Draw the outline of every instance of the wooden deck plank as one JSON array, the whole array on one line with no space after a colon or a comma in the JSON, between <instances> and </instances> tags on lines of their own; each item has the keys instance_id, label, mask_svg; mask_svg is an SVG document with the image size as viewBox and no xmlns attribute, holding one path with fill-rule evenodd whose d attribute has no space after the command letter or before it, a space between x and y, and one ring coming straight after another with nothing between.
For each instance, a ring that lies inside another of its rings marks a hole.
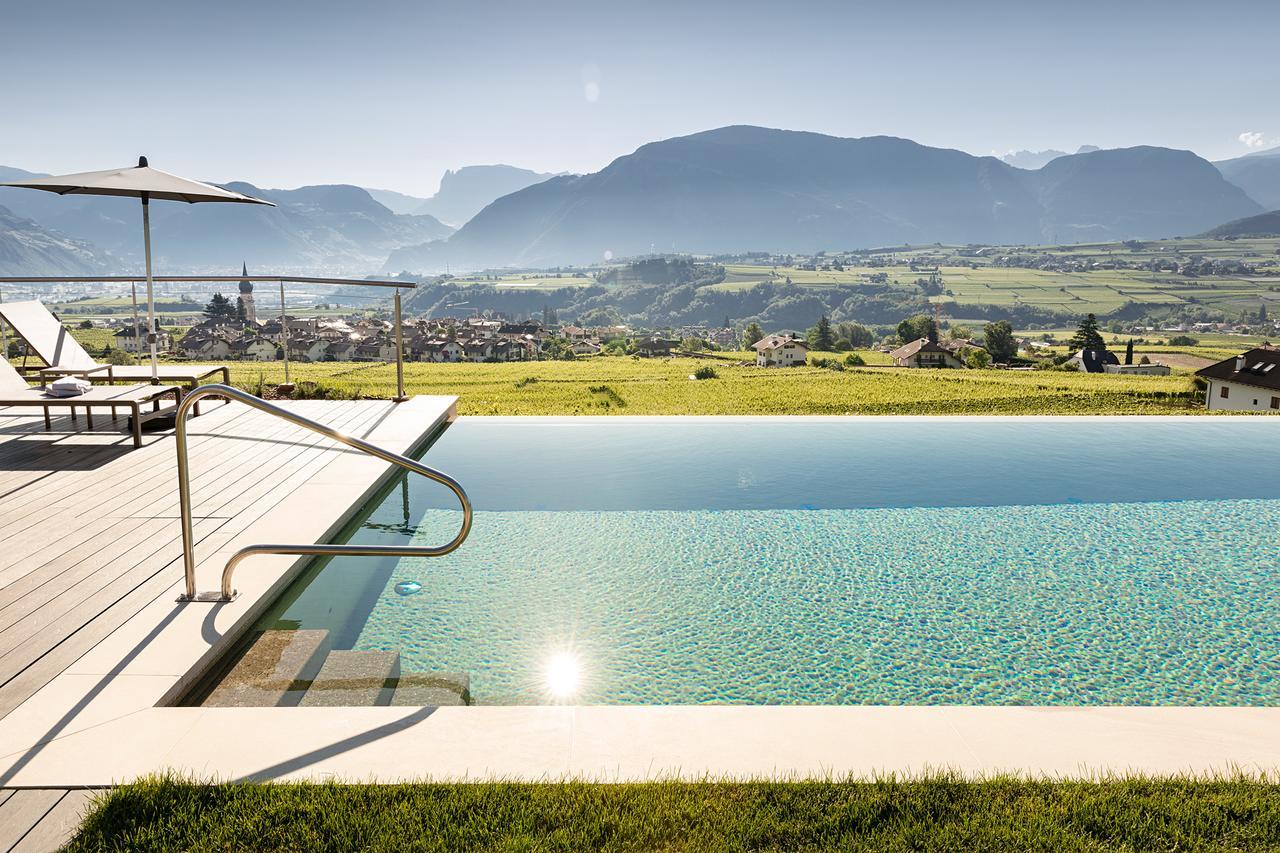
<instances>
[{"instance_id":1,"label":"wooden deck plank","mask_svg":"<svg viewBox=\"0 0 1280 853\"><path fill-rule=\"evenodd\" d=\"M112 569L97 572L77 587L68 589L0 634L0 685L4 684L24 668L55 647L61 636L78 631L87 626L101 613L157 575L164 574L169 585L181 579L181 542L175 538L146 558L114 565ZM197 537L215 531L220 520L203 520L192 526Z\"/></svg>"},{"instance_id":2,"label":"wooden deck plank","mask_svg":"<svg viewBox=\"0 0 1280 853\"><path fill-rule=\"evenodd\" d=\"M61 849L77 832L83 819L92 807L96 791L87 789L68 790L56 804L22 839L13 849L11 853L48 853Z\"/></svg>"},{"instance_id":3,"label":"wooden deck plank","mask_svg":"<svg viewBox=\"0 0 1280 853\"><path fill-rule=\"evenodd\" d=\"M0 539L8 535L7 530L21 530L25 520L47 514L54 508L82 505L85 485L90 483L97 494L106 494L107 500L131 483L156 483L156 469L173 471L173 445L155 442L128 453L118 452L96 467L85 466L65 469L63 476L47 479L28 492L21 492L6 500L5 510L0 515ZM217 433L190 437L193 458L201 458L199 448L217 440ZM127 456L127 464L110 464ZM63 461L60 457L50 463L56 465Z\"/></svg>"},{"instance_id":4,"label":"wooden deck plank","mask_svg":"<svg viewBox=\"0 0 1280 853\"><path fill-rule=\"evenodd\" d=\"M289 433L290 425L282 420L249 410L245 417L225 424L197 447L195 435L189 436L189 474L193 495L211 479L221 475L228 458L264 458L269 455L275 441ZM167 498L176 501L177 478L173 449L170 445L168 457L160 467L164 470L141 481L144 488L140 491L136 480L120 488L103 502L99 512L116 515L147 515L150 503ZM234 436L245 435L250 439L244 442Z\"/></svg>"},{"instance_id":5,"label":"wooden deck plank","mask_svg":"<svg viewBox=\"0 0 1280 853\"><path fill-rule=\"evenodd\" d=\"M54 807L65 796L66 791L62 789L25 789L17 791L0 806L0 851L11 851Z\"/></svg>"},{"instance_id":6,"label":"wooden deck plank","mask_svg":"<svg viewBox=\"0 0 1280 853\"><path fill-rule=\"evenodd\" d=\"M285 424L290 427L288 445L282 448L278 445L261 447L257 454L225 462L199 483L193 477L192 488L193 515L227 517L226 504L243 492L255 488L268 488L271 483L279 479L278 471L299 467L318 456L324 458L327 464L345 449L323 436ZM177 517L179 506L176 488L159 495L155 501L134 509L131 514L158 517ZM336 428L346 429L368 418L357 410L347 414L331 411L326 414L327 422Z\"/></svg>"},{"instance_id":7,"label":"wooden deck plank","mask_svg":"<svg viewBox=\"0 0 1280 853\"><path fill-rule=\"evenodd\" d=\"M4 630L23 614L46 601L63 589L70 587L82 578L99 570L110 557L105 558L100 554L104 543L92 540L78 548L43 563L0 589L0 631ZM120 550L124 560L139 545L163 532L164 520L143 520L128 530L116 530L111 544ZM161 543L153 543L153 547L158 548Z\"/></svg>"},{"instance_id":8,"label":"wooden deck plank","mask_svg":"<svg viewBox=\"0 0 1280 853\"><path fill-rule=\"evenodd\" d=\"M114 466L112 471L96 472L89 478L104 497L94 511L106 514L127 493L141 485L156 489L176 489L176 475L174 467L174 450L171 442L160 442L143 448L129 458L130 465ZM189 434L188 442L194 469L198 471L208 448L217 448L221 429L234 429L239 418L211 426L211 432ZM83 508L74 482L68 482L58 491L48 490L37 497L44 506Z\"/></svg>"}]
</instances>

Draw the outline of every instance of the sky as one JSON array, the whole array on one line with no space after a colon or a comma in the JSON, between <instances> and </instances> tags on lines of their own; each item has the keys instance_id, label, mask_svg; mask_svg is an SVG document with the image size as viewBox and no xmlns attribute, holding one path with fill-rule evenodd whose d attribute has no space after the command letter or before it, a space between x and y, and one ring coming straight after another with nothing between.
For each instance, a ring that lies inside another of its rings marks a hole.
<instances>
[{"instance_id":1,"label":"sky","mask_svg":"<svg viewBox=\"0 0 1280 853\"><path fill-rule=\"evenodd\" d=\"M200 179L277 188L342 182L429 196L446 168L501 162L542 171L593 172L644 143L730 124L753 124L845 136L892 135L985 155L1024 149L1165 145L1220 159L1280 145L1280 63L1274 62L1274 34L1280 31L1280 2L1145 0L814 2L666 2L488 2L405 0L113 0L44 0L5 3L0 29L6 72L0 126L0 164L55 174L128 165L145 153L157 168Z\"/></svg>"}]
</instances>

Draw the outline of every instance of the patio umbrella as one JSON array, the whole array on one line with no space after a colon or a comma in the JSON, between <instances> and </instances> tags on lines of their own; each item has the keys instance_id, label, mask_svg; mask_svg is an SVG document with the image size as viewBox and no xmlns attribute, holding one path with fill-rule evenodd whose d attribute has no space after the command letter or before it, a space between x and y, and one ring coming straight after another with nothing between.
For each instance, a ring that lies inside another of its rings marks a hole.
<instances>
[{"instance_id":1,"label":"patio umbrella","mask_svg":"<svg viewBox=\"0 0 1280 853\"><path fill-rule=\"evenodd\" d=\"M153 384L157 381L158 369L157 359L149 213L149 202L153 199L179 201L188 203L221 202L274 205L270 202L208 184L186 179L149 167L147 157L140 157L136 167L31 179L24 181L0 184L4 186L44 190L63 195L92 195L137 197L142 204L147 293L148 335Z\"/></svg>"}]
</instances>

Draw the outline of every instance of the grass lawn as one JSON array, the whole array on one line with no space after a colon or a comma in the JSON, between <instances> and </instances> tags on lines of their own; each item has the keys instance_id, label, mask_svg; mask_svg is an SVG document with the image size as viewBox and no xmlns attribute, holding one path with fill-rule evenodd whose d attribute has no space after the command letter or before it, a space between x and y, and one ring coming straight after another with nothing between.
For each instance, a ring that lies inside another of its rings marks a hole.
<instances>
[{"instance_id":1,"label":"grass lawn","mask_svg":"<svg viewBox=\"0 0 1280 853\"><path fill-rule=\"evenodd\" d=\"M627 357L593 357L574 360L491 364L405 364L408 394L458 394L461 415L576 415L985 414L1161 414L1199 412L1202 404L1192 396L1189 376L1142 377L1045 371L931 370L868 367L835 371L823 368L759 368L734 362L687 358L635 359ZM295 364L290 368L293 381L313 382L338 397L388 398L395 393L395 365L364 362ZM257 394L261 384L274 385L283 381L282 363L232 363L232 382ZM688 377L705 365L713 365L718 377L694 382Z\"/></svg>"},{"instance_id":2,"label":"grass lawn","mask_svg":"<svg viewBox=\"0 0 1280 853\"><path fill-rule=\"evenodd\" d=\"M1100 782L1042 782L1007 779L967 782L943 775L914 781L755 783L529 784L396 785L280 784L199 785L162 778L116 788L86 821L69 851L288 850L617 850L1009 850L1013 851L1188 850L1273 850L1280 846L1280 787L1253 780L1124 779Z\"/></svg>"}]
</instances>

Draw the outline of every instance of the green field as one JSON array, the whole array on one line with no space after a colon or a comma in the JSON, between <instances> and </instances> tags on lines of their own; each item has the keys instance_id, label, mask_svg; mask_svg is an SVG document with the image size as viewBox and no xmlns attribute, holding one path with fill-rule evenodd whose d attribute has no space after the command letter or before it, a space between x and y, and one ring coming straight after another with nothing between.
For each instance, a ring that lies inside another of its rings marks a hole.
<instances>
[{"instance_id":1,"label":"green field","mask_svg":"<svg viewBox=\"0 0 1280 853\"><path fill-rule=\"evenodd\" d=\"M1107 315L1132 302L1151 307L1204 305L1237 315L1246 310L1256 311L1263 300L1280 311L1280 238L1229 241L1192 239L1151 242L1134 251L1120 244L1001 248L983 256L959 257L956 247L917 247L876 256L876 266L847 266L842 270L806 270L793 266L726 264L724 281L708 287L725 290L745 289L763 282L783 283L788 279L798 286L813 287L868 283L873 275L884 274L891 285L910 287L936 269L948 293L932 298L944 304L1011 306L1024 305L1071 313ZM993 265L993 258L1009 253L1052 256L1099 263L1181 259L1197 256L1210 259L1243 261L1258 268L1258 276L1184 276L1174 273L1122 269L1063 272Z\"/></svg>"},{"instance_id":2,"label":"green field","mask_svg":"<svg viewBox=\"0 0 1280 853\"><path fill-rule=\"evenodd\" d=\"M1116 778L1097 782L1004 778L970 781L944 774L917 779L791 782L659 782L628 784L476 782L461 784L348 785L333 783L203 785L158 778L115 788L89 817L67 850L190 851L273 850L716 851L808 850L813 851L1107 851L1274 850L1280 847L1280 788L1265 779Z\"/></svg>"},{"instance_id":3,"label":"green field","mask_svg":"<svg viewBox=\"0 0 1280 853\"><path fill-rule=\"evenodd\" d=\"M1199 412L1201 403L1192 395L1189 376L1138 377L1045 371L954 370L935 371L872 367L836 371L814 367L769 369L695 358L649 359L599 357L574 360L492 364L406 364L406 390L412 394L458 394L461 415L621 415L944 414L1151 414ZM387 398L395 393L395 365L375 363L311 363L291 366L292 381L316 383L333 396ZM283 382L282 363L231 363L233 382L254 391ZM705 364L713 364L719 378L695 381L688 377Z\"/></svg>"},{"instance_id":4,"label":"green field","mask_svg":"<svg viewBox=\"0 0 1280 853\"><path fill-rule=\"evenodd\" d=\"M502 288L519 288L535 290L552 290L568 287L580 287L595 284L596 280L592 275L576 276L569 274L541 273L505 273L492 275L472 275L449 278L449 283L456 285L484 285Z\"/></svg>"}]
</instances>

